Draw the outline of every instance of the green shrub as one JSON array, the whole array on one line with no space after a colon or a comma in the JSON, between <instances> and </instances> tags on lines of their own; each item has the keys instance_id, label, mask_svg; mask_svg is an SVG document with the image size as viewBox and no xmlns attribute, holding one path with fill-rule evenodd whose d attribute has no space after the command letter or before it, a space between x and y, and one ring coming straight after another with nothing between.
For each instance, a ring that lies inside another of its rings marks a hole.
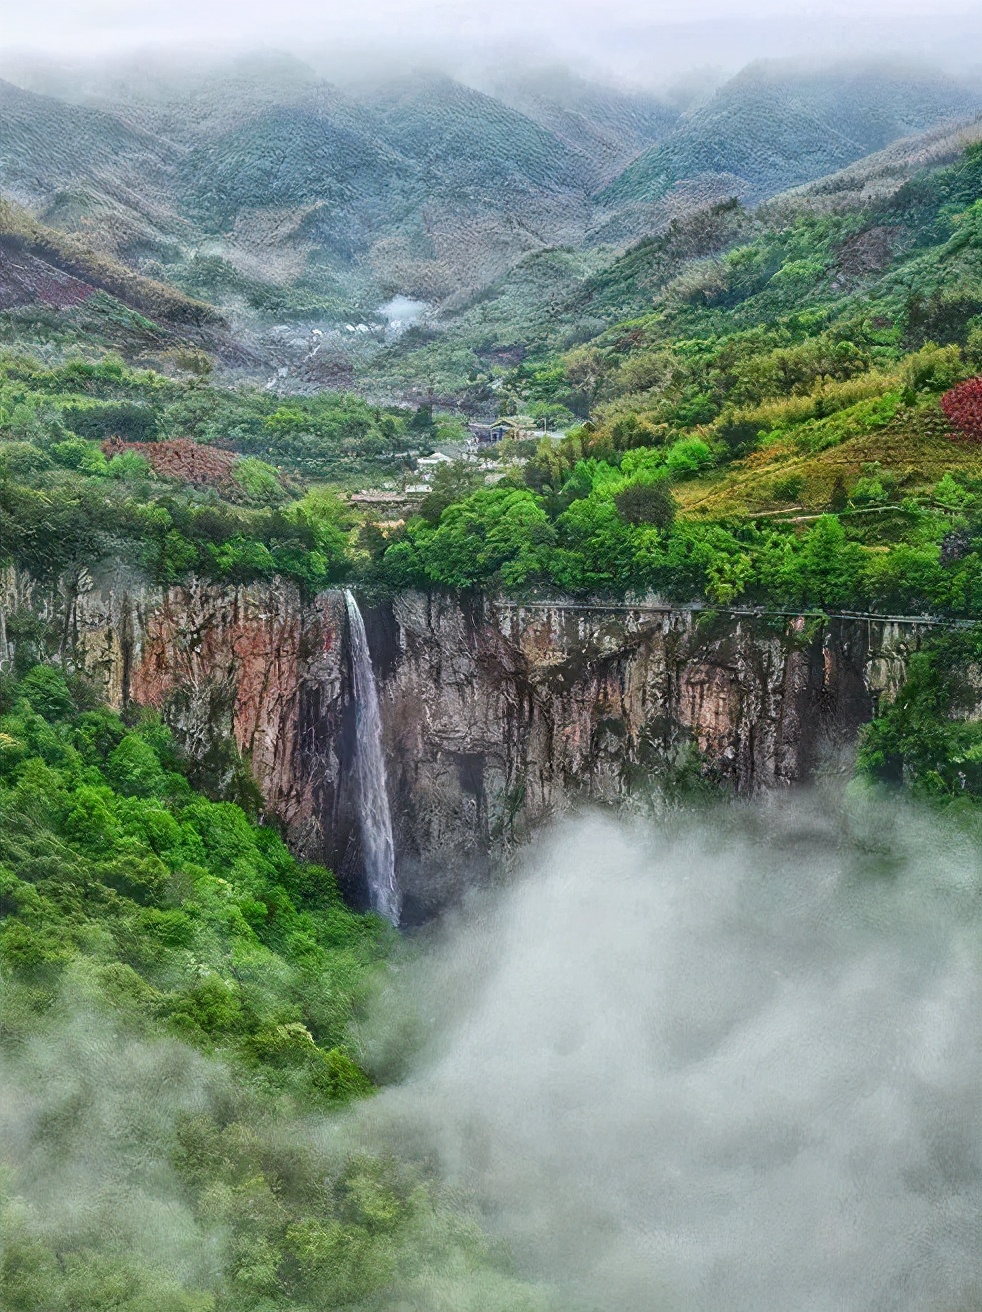
<instances>
[{"instance_id":1,"label":"green shrub","mask_svg":"<svg viewBox=\"0 0 982 1312\"><path fill-rule=\"evenodd\" d=\"M52 666L38 665L28 672L20 682L20 693L30 701L32 708L46 719L52 721L62 720L74 712L76 708L74 699L62 672Z\"/></svg>"},{"instance_id":2,"label":"green shrub","mask_svg":"<svg viewBox=\"0 0 982 1312\"><path fill-rule=\"evenodd\" d=\"M113 456L108 463L107 471L110 477L121 479L134 478L144 478L150 475L151 469L149 461L138 453L131 451L125 451Z\"/></svg>"},{"instance_id":3,"label":"green shrub","mask_svg":"<svg viewBox=\"0 0 982 1312\"><path fill-rule=\"evenodd\" d=\"M628 523L638 525L650 525L665 530L670 529L675 519L676 505L666 480L640 480L631 482L615 495L614 499L619 515Z\"/></svg>"},{"instance_id":4,"label":"green shrub","mask_svg":"<svg viewBox=\"0 0 982 1312\"><path fill-rule=\"evenodd\" d=\"M255 457L249 457L239 460L233 469L232 476L242 489L255 501L274 502L283 498L283 490L275 468L267 463Z\"/></svg>"},{"instance_id":5,"label":"green shrub","mask_svg":"<svg viewBox=\"0 0 982 1312\"><path fill-rule=\"evenodd\" d=\"M106 777L115 789L127 796L146 797L160 795L166 787L166 776L156 752L137 734L131 733L125 736L111 752L105 766Z\"/></svg>"},{"instance_id":6,"label":"green shrub","mask_svg":"<svg viewBox=\"0 0 982 1312\"><path fill-rule=\"evenodd\" d=\"M155 410L147 405L133 402L118 402L109 404L94 405L83 407L67 407L62 411L64 424L81 437L100 442L111 437L119 437L126 441L144 442L154 440L159 434L159 419Z\"/></svg>"},{"instance_id":7,"label":"green shrub","mask_svg":"<svg viewBox=\"0 0 982 1312\"><path fill-rule=\"evenodd\" d=\"M69 469L81 469L87 465L91 465L97 448L91 443L81 438L70 438L52 446L50 452L53 459L60 465Z\"/></svg>"},{"instance_id":8,"label":"green shrub","mask_svg":"<svg viewBox=\"0 0 982 1312\"><path fill-rule=\"evenodd\" d=\"M858 758L859 772L879 782L905 785L918 794L943 800L968 799L982 802L982 724L964 716L974 705L975 697L969 673L982 652L979 626L967 632L934 637L924 650L911 655L905 681L896 698L863 731Z\"/></svg>"},{"instance_id":9,"label":"green shrub","mask_svg":"<svg viewBox=\"0 0 982 1312\"><path fill-rule=\"evenodd\" d=\"M698 436L678 440L665 451L665 464L670 474L677 477L681 475L698 472L711 466L714 462L713 452L707 443Z\"/></svg>"},{"instance_id":10,"label":"green shrub","mask_svg":"<svg viewBox=\"0 0 982 1312\"><path fill-rule=\"evenodd\" d=\"M0 444L0 477L6 476L19 477L32 475L52 468L52 460L46 451L30 442L6 441Z\"/></svg>"}]
</instances>

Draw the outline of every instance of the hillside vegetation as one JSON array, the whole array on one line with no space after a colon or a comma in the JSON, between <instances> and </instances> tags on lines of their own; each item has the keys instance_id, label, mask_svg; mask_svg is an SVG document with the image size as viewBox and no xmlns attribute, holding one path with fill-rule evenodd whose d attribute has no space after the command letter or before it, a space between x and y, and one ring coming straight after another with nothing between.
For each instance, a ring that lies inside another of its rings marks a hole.
<instances>
[{"instance_id":1,"label":"hillside vegetation","mask_svg":"<svg viewBox=\"0 0 982 1312\"><path fill-rule=\"evenodd\" d=\"M480 309L460 324L453 317L504 279L512 289L498 316L499 346L533 339L531 319L576 290L561 268L544 296L541 277L516 290L515 267L561 248L583 257L576 283L617 259L632 240L655 237L714 201L758 201L832 171L904 135L970 117L982 108L980 91L936 73L885 66L798 71L771 64L753 66L683 113L656 95L607 87L557 69L489 74L483 90L434 72L382 77L339 88L298 61L270 56L188 75L159 69L154 78L119 77L94 97L90 86L63 70L66 98L0 83L4 143L0 150L0 192L29 207L34 217L138 271L214 304L236 319L238 334L269 364L302 370L295 354L278 352L265 334L280 323L318 324L333 331L332 350L351 365L362 359L345 334L346 322L382 327L381 304L396 293L428 302L431 327L458 335L481 331ZM611 319L600 306L559 318L581 338ZM399 389L405 378L383 366L372 381ZM156 318L146 300L127 302Z\"/></svg>"},{"instance_id":2,"label":"hillside vegetation","mask_svg":"<svg viewBox=\"0 0 982 1312\"><path fill-rule=\"evenodd\" d=\"M3 517L0 557L47 581L120 558L155 582L173 583L197 574L235 583L281 574L312 591L347 576L353 568L348 541L355 525L335 489L394 473L406 462L405 450L420 440L406 411L384 411L348 394L325 393L315 397L283 398L253 389L223 390L198 381L179 382L150 370L130 370L117 357L47 368L26 357L13 355L0 359L0 505Z\"/></svg>"},{"instance_id":3,"label":"hillside vegetation","mask_svg":"<svg viewBox=\"0 0 982 1312\"><path fill-rule=\"evenodd\" d=\"M86 284L88 291L97 288L109 293L128 305L169 323L193 326L224 325L224 319L214 307L202 301L193 300L167 284L144 277L114 259L99 253L83 241L36 221L25 210L0 198L0 246L9 254L26 253Z\"/></svg>"},{"instance_id":4,"label":"hillside vegetation","mask_svg":"<svg viewBox=\"0 0 982 1312\"><path fill-rule=\"evenodd\" d=\"M385 552L378 568L391 583L554 588L575 593L661 592L669 596L798 608L817 607L973 615L979 607L979 495L982 490L982 427L953 428L941 399L982 369L982 147L973 144L949 165L914 172L885 197L866 205L827 209L795 196L754 213L729 202L674 226L665 237L643 244L594 277L588 295L608 308L629 297L650 307L563 354L550 354L544 343L504 378L514 406L553 406L590 417L561 440L548 439L505 481L446 509L439 523L412 520Z\"/></svg>"},{"instance_id":5,"label":"hillside vegetation","mask_svg":"<svg viewBox=\"0 0 982 1312\"><path fill-rule=\"evenodd\" d=\"M606 202L653 199L678 180L708 173L726 173L738 180L741 198L755 201L834 172L853 161L883 148L890 141L924 129L941 120L966 118L978 110L977 98L967 89L960 90L941 78L898 68L850 66L813 73L776 64L753 64L718 90L708 102L684 116L672 132L633 163L601 195Z\"/></svg>"},{"instance_id":6,"label":"hillside vegetation","mask_svg":"<svg viewBox=\"0 0 982 1312\"><path fill-rule=\"evenodd\" d=\"M306 399L174 381L115 365L42 367L14 358L7 363L5 469L6 553L20 565L49 574L136 538L141 567L163 582L198 572L235 581L286 573L308 588L358 576L374 586L485 587L614 596L655 591L684 601L971 616L980 603L981 434L951 425L945 396L982 370L982 146L972 145L943 166L910 171L888 194L865 205L820 206L806 193L751 212L730 201L674 224L664 236L636 247L577 293L605 309L649 305L574 348L554 354L545 340L519 364L464 382L510 405L587 417L562 437L519 451L494 488L459 479L414 518L361 532L347 509L309 481L410 475L409 448L436 435L430 412L380 409L339 393ZM206 491L170 490L156 451L132 443L190 438L237 452L242 471ZM406 350L403 363L440 368L439 342ZM124 439L107 453L84 444L110 438Z\"/></svg>"},{"instance_id":7,"label":"hillside vegetation","mask_svg":"<svg viewBox=\"0 0 982 1312\"><path fill-rule=\"evenodd\" d=\"M812 287L806 265L799 270L806 295L822 304L875 285L883 273L906 263L910 255L938 238L939 198L914 193L957 161L982 135L978 122L961 127L941 126L900 141L839 172L782 195L752 210L742 205L723 175L700 182L675 183L647 213L653 234L620 250L564 248L528 256L474 297L445 306L424 340L409 335L367 365L366 376L386 378L391 386L405 386L413 376L430 378L438 393L468 397L474 393L474 378L499 378L507 390L510 382L498 363L509 356L534 360L594 339L623 322L650 316L656 306L705 297L704 280L730 277L720 258L742 246L769 245L770 277L778 268L780 237L800 221L840 219L842 241L825 253L836 261L815 267ZM587 418L593 397L573 394L574 411ZM751 298L746 308L751 319L759 303ZM742 294L733 286L730 305Z\"/></svg>"},{"instance_id":8,"label":"hillside vegetation","mask_svg":"<svg viewBox=\"0 0 982 1312\"><path fill-rule=\"evenodd\" d=\"M329 1145L316 1129L328 1112L373 1092L352 1030L379 980L395 936L386 923L346 909L328 870L296 862L273 831L259 826L235 803L211 800L190 785L187 764L161 722L145 712L125 720L96 704L89 689L46 664L0 681L0 1083L4 1136L0 1215L0 1304L9 1311L220 1312L337 1306L369 1309L396 1298L407 1309L456 1311L474 1297L482 1308L546 1308L546 1296L514 1279L458 1202L452 1210L423 1172L389 1156Z\"/></svg>"}]
</instances>

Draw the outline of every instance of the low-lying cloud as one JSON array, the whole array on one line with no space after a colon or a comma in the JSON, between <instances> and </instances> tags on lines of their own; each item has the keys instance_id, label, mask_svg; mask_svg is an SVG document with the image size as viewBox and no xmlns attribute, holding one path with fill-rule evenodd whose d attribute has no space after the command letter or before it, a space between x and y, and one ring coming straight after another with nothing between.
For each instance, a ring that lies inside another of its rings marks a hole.
<instances>
[{"instance_id":1,"label":"low-lying cloud","mask_svg":"<svg viewBox=\"0 0 982 1312\"><path fill-rule=\"evenodd\" d=\"M147 1041L119 1032L103 1014L74 1007L67 993L58 1006L62 1018L40 1033L5 1047L0 1057L0 1258L9 1242L40 1239L60 1250L96 1249L105 1254L130 1257L161 1270L179 1284L207 1287L217 1282L225 1253L195 1220L170 1161L176 1118L205 1111L223 1096L224 1071L176 1041Z\"/></svg>"},{"instance_id":2,"label":"low-lying cloud","mask_svg":"<svg viewBox=\"0 0 982 1312\"><path fill-rule=\"evenodd\" d=\"M477 1198L490 1225L508 1239L526 1273L558 1282L568 1305L638 1310L719 1308L731 1312L894 1312L977 1308L982 1298L980 1043L979 858L970 841L922 817L880 804L827 813L819 803L782 805L630 830L605 817L567 824L539 844L516 884L445 928L412 982L430 1037L412 1073L363 1112L366 1133L391 1136L411 1155L432 1155L439 1173Z\"/></svg>"},{"instance_id":3,"label":"low-lying cloud","mask_svg":"<svg viewBox=\"0 0 982 1312\"><path fill-rule=\"evenodd\" d=\"M982 1071L981 860L972 836L906 808L860 801L846 806L786 800L711 814L677 813L650 825L597 816L566 822L533 846L516 876L422 938L412 963L399 965L367 1048L380 1069L401 1059L408 1073L348 1115L276 1122L283 1150L338 1163L354 1148L396 1152L434 1176L440 1197L462 1211L460 1234L444 1219L440 1248L423 1239L412 1271L374 1309L600 1312L976 1312L982 1304ZM65 999L63 1019L4 1049L0 1064L0 1193L0 1250L20 1236L62 1248L133 1256L190 1289L219 1288L228 1265L228 1235L200 1219L173 1165L176 1126L183 1116L249 1117L249 1102L228 1070L172 1041L143 1041ZM469 1275L467 1217L475 1208L484 1226L507 1242L525 1286L501 1281L478 1262Z\"/></svg>"},{"instance_id":4,"label":"low-lying cloud","mask_svg":"<svg viewBox=\"0 0 982 1312\"><path fill-rule=\"evenodd\" d=\"M352 60L360 66L394 58L406 64L433 58L449 68L466 69L490 56L498 66L552 59L570 60L577 72L624 76L642 85L659 85L678 71L717 63L732 72L751 58L901 56L937 60L948 66L978 65L979 16L968 0L838 0L817 8L810 0L688 0L546 0L532 5L516 0L368 0L358 5L295 0L240 0L203 5L185 0L39 0L30 6L8 5L0 18L0 37L4 51L29 50L60 59L112 56L135 51L238 52L260 48L290 51L342 77Z\"/></svg>"}]
</instances>

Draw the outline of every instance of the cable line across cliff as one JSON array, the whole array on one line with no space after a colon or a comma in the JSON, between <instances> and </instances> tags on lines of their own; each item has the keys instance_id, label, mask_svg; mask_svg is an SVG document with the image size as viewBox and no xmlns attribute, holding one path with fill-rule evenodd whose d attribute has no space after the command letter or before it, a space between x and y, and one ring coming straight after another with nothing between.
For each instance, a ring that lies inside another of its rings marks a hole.
<instances>
[{"instance_id":1,"label":"cable line across cliff","mask_svg":"<svg viewBox=\"0 0 982 1312\"><path fill-rule=\"evenodd\" d=\"M808 620L828 619L873 621L878 623L908 625L914 627L937 627L953 629L970 629L979 621L926 615L894 615L872 612L799 610L717 606L699 602L685 603L655 602L631 603L601 602L594 603L557 600L539 600L531 601L499 600L494 603L498 608L514 610L559 610L629 612L668 614L680 612L727 615L756 618L781 617Z\"/></svg>"}]
</instances>

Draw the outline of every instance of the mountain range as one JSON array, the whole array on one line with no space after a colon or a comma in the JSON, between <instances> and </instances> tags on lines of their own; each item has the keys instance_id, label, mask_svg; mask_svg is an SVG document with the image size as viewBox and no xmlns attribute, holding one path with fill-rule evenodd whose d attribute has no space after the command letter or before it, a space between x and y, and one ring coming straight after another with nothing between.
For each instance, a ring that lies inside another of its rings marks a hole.
<instances>
[{"instance_id":1,"label":"mountain range","mask_svg":"<svg viewBox=\"0 0 982 1312\"><path fill-rule=\"evenodd\" d=\"M79 277L79 251L89 249L102 274L91 282L141 314L160 301L106 271L113 264L190 302L214 306L209 344L228 359L262 358L272 325L293 322L336 329L347 321L382 325L381 304L395 294L427 303L431 327L503 317L516 329L559 297L578 299L599 325L626 304L609 290L630 263L634 298L649 284L635 275L649 245L699 214L738 201L746 208L827 177L919 133L937 141L982 112L982 89L933 71L866 64L804 70L770 62L754 64L686 108L650 92L603 86L557 68L502 73L478 89L432 69L332 85L293 57L256 57L203 73L48 81L27 72L0 83L0 194L35 225L31 257L66 276ZM0 301L7 310L28 307L39 278L12 272L14 232L0 231ZM173 300L163 314L202 329L208 317ZM599 297L590 281L600 275L606 289ZM232 325L223 343L218 322Z\"/></svg>"}]
</instances>

